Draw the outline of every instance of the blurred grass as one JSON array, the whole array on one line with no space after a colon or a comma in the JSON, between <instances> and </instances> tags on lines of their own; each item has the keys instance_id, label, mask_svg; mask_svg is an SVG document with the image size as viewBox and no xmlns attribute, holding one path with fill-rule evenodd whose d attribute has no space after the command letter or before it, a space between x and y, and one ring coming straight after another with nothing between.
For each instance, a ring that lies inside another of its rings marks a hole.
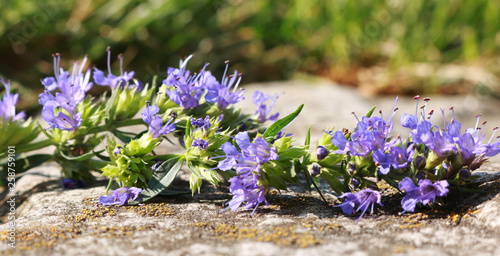
<instances>
[{"instance_id":1,"label":"blurred grass","mask_svg":"<svg viewBox=\"0 0 500 256\"><path fill-rule=\"evenodd\" d=\"M107 46L112 46L113 61L118 53L124 53L127 70L135 70L140 79L147 81L154 75L164 76L167 66L176 66L180 58L193 53L197 56L189 66L198 68L206 61L211 63L210 69L221 75L225 60L231 60L233 68L245 73L244 83L292 78L298 71L328 77L338 82L358 86L365 93L468 93L479 90L497 94L500 74L500 6L496 0L448 0L434 1L412 0L362 0L354 1L300 0L278 1L254 0L173 0L167 1L105 0L47 0L41 1L12 0L0 2L0 74L21 84L30 89L41 90L39 79L52 74L52 53L62 53L66 69L71 62L87 54L95 66L105 68ZM113 68L118 68L116 61Z\"/></svg>"}]
</instances>

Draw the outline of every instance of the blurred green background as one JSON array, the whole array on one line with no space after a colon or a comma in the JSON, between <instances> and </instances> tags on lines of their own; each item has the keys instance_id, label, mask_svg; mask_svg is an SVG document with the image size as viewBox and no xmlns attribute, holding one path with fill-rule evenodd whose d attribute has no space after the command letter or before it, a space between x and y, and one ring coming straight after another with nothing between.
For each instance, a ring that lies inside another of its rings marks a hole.
<instances>
[{"instance_id":1,"label":"blurred green background","mask_svg":"<svg viewBox=\"0 0 500 256\"><path fill-rule=\"evenodd\" d=\"M431 93L480 93L497 96L500 73L500 7L497 0L447 0L433 1L411 0L360 0L356 1L296 0L280 1L258 0L155 0L145 1L123 0L42 0L11 0L0 2L0 75L14 81L22 97L21 108L36 106L37 93L43 90L39 79L53 75L52 53L62 53L64 69L68 69L73 61L88 55L93 64L103 70L106 66L106 47L111 45L114 74L118 69L116 54L123 53L127 70L135 70L140 80L147 81L155 75L165 78L167 66L177 66L180 59L194 52L195 57L189 66L193 70L200 68L204 62L210 62L210 68L218 77L223 73L224 61L231 60L232 68L245 73L243 83L288 79L292 79L298 74L308 74L326 77L343 84L357 86L361 92L372 95L381 93L404 94Z\"/></svg>"}]
</instances>

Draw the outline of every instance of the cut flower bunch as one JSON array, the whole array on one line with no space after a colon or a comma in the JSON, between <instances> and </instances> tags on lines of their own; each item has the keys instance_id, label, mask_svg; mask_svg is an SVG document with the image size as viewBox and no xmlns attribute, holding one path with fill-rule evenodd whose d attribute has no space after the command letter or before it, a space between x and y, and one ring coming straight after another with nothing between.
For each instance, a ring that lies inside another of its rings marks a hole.
<instances>
[{"instance_id":1,"label":"cut flower bunch","mask_svg":"<svg viewBox=\"0 0 500 256\"><path fill-rule=\"evenodd\" d=\"M190 172L189 182L192 193L199 192L204 180L214 185L227 180L232 198L224 208L235 211L244 206L254 214L260 204L268 205L271 189L287 190L290 183L296 183L303 179L322 196L318 183L326 182L342 202L336 205L348 216L360 212L358 220L369 210L372 214L376 205L382 206L381 183L387 183L403 193L401 208L403 212L414 212L417 206L431 205L449 195L449 188L466 186L477 177L471 173L491 157L500 153L500 142L492 137L485 141L484 124L479 128L479 117L475 128L463 129L451 108L452 118L448 122L442 109L443 122L441 126L429 122L434 110L427 111L428 98L422 99L424 105L419 108L421 99L417 95L415 113L404 114L397 124L408 129L406 136L392 136L397 99L392 110L386 115L374 116L374 108L361 117L353 130L329 130L313 145L310 140L310 129L303 145L293 145L293 135L283 131L301 112L303 105L283 118L276 111L277 95L267 95L257 91L251 96L256 108L253 114L247 114L233 105L245 99L245 91L238 88L243 76L236 71L230 72L228 63L221 79L216 78L207 68L208 62L197 72L191 72L187 67L191 56L181 60L178 67L168 67L166 79L158 84L155 77L150 85L137 80L133 71L124 71L121 54L119 73L115 75L111 69L111 52L108 48L108 71L86 69L87 57L80 62L75 62L69 71L61 67L61 55L54 54L54 76L40 80L45 89L39 96L44 124L33 121L23 112L15 112L19 95L12 91L9 81L0 80L5 88L0 104L0 148L0 162L6 174L7 162L13 159L25 163L23 171L50 160L58 162L62 166L63 186L68 189L81 188L93 181L95 172L109 179L107 194L114 184L119 187L108 195L98 198L101 205L141 204L160 194L168 194L168 188L184 165ZM161 144L176 142L183 147L183 152L174 154L159 154L157 149ZM107 87L110 93L95 98L87 93L95 85ZM35 154L31 151L55 145L55 151L50 154ZM128 133L123 128L139 125L145 128ZM16 148L16 156L7 155L7 148Z\"/></svg>"}]
</instances>

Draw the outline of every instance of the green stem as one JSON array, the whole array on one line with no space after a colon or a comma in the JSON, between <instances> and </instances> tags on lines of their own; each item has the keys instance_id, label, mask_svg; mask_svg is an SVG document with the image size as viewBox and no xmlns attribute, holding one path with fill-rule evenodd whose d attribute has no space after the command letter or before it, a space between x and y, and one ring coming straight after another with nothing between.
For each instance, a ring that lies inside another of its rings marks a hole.
<instances>
[{"instance_id":1,"label":"green stem","mask_svg":"<svg viewBox=\"0 0 500 256\"><path fill-rule=\"evenodd\" d=\"M105 194L106 193L107 194L111 188L113 180L113 178L110 178L109 182L107 186Z\"/></svg>"}]
</instances>

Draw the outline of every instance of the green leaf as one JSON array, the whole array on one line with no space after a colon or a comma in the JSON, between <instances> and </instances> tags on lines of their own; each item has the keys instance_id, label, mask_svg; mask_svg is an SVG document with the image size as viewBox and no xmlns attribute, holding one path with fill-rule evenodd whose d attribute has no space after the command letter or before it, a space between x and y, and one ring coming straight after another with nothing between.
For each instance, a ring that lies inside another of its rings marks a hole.
<instances>
[{"instance_id":1,"label":"green leaf","mask_svg":"<svg viewBox=\"0 0 500 256\"><path fill-rule=\"evenodd\" d=\"M305 143L304 143L307 148L309 148L310 144L311 135L311 131L312 125L310 125L307 132Z\"/></svg>"},{"instance_id":2,"label":"green leaf","mask_svg":"<svg viewBox=\"0 0 500 256\"><path fill-rule=\"evenodd\" d=\"M118 94L119 89L115 89L117 90L112 90L112 92L111 96L108 100L107 105L106 103L105 114L106 118L110 119L113 114L111 111L113 108L114 103Z\"/></svg>"},{"instance_id":3,"label":"green leaf","mask_svg":"<svg viewBox=\"0 0 500 256\"><path fill-rule=\"evenodd\" d=\"M111 161L110 157L107 157L100 154L100 152L98 152L92 151L96 157L104 161L111 162Z\"/></svg>"},{"instance_id":4,"label":"green leaf","mask_svg":"<svg viewBox=\"0 0 500 256\"><path fill-rule=\"evenodd\" d=\"M342 162L344 155L340 154L338 154L330 153L328 156L318 162L321 166L326 167L332 167Z\"/></svg>"},{"instance_id":5,"label":"green leaf","mask_svg":"<svg viewBox=\"0 0 500 256\"><path fill-rule=\"evenodd\" d=\"M296 111L283 118L278 120L275 122L264 132L263 137L269 142L274 138L279 131L280 131L296 118L300 113L304 105L305 104L303 104L298 107Z\"/></svg>"},{"instance_id":6,"label":"green leaf","mask_svg":"<svg viewBox=\"0 0 500 256\"><path fill-rule=\"evenodd\" d=\"M281 160L288 159L290 158L295 159L299 158L303 156L307 153L305 149L301 147L292 147L278 153L280 161Z\"/></svg>"},{"instance_id":7,"label":"green leaf","mask_svg":"<svg viewBox=\"0 0 500 256\"><path fill-rule=\"evenodd\" d=\"M365 116L369 118L370 117L371 117L373 113L377 106L375 105L376 106L372 107L372 110L371 108Z\"/></svg>"},{"instance_id":8,"label":"green leaf","mask_svg":"<svg viewBox=\"0 0 500 256\"><path fill-rule=\"evenodd\" d=\"M117 130L115 130L111 132L119 139L126 144L130 142L133 138L134 139L139 137L137 135L132 133L124 132Z\"/></svg>"},{"instance_id":9,"label":"green leaf","mask_svg":"<svg viewBox=\"0 0 500 256\"><path fill-rule=\"evenodd\" d=\"M275 188L279 190L287 190L288 187L287 186L283 179L280 177L272 176L268 176L267 179L269 183L270 186Z\"/></svg>"},{"instance_id":10,"label":"green leaf","mask_svg":"<svg viewBox=\"0 0 500 256\"><path fill-rule=\"evenodd\" d=\"M157 80L158 76L156 75L154 75L152 81L152 83L151 84L153 89L156 90L157 88ZM150 100L152 100L151 98Z\"/></svg>"},{"instance_id":11,"label":"green leaf","mask_svg":"<svg viewBox=\"0 0 500 256\"><path fill-rule=\"evenodd\" d=\"M179 171L182 167L184 160L181 158L174 158L164 162L155 172L149 183L147 188L140 194L136 201L130 201L128 205L135 205L146 201L154 197L159 194L167 188L173 181Z\"/></svg>"},{"instance_id":12,"label":"green leaf","mask_svg":"<svg viewBox=\"0 0 500 256\"><path fill-rule=\"evenodd\" d=\"M186 125L186 129L185 134L187 136L191 136L191 117L188 117Z\"/></svg>"},{"instance_id":13,"label":"green leaf","mask_svg":"<svg viewBox=\"0 0 500 256\"><path fill-rule=\"evenodd\" d=\"M199 177L199 178L203 178L203 174L189 161L187 163L188 168L191 170L192 174L193 173Z\"/></svg>"},{"instance_id":14,"label":"green leaf","mask_svg":"<svg viewBox=\"0 0 500 256\"><path fill-rule=\"evenodd\" d=\"M202 185L202 179L198 177L195 173L191 173L189 181L190 185L190 189L193 196L196 190L200 193L200 189Z\"/></svg>"},{"instance_id":15,"label":"green leaf","mask_svg":"<svg viewBox=\"0 0 500 256\"><path fill-rule=\"evenodd\" d=\"M53 157L53 155L45 154L38 154L36 155L32 155L27 157L23 157L16 159L16 161L20 162L15 165L22 166L22 168L16 168L16 174L18 174L26 171L30 169L38 166L42 164L47 161L51 160Z\"/></svg>"},{"instance_id":16,"label":"green leaf","mask_svg":"<svg viewBox=\"0 0 500 256\"><path fill-rule=\"evenodd\" d=\"M341 194L344 192L344 186L340 180L329 172L327 171L323 171L322 173L321 171L320 177L325 180L336 193L340 195Z\"/></svg>"},{"instance_id":17,"label":"green leaf","mask_svg":"<svg viewBox=\"0 0 500 256\"><path fill-rule=\"evenodd\" d=\"M62 157L68 160L73 161L83 161L87 160L91 158L97 154L98 154L105 151L103 150L96 152L92 151L79 156L73 156L67 155L64 151L60 151Z\"/></svg>"}]
</instances>

